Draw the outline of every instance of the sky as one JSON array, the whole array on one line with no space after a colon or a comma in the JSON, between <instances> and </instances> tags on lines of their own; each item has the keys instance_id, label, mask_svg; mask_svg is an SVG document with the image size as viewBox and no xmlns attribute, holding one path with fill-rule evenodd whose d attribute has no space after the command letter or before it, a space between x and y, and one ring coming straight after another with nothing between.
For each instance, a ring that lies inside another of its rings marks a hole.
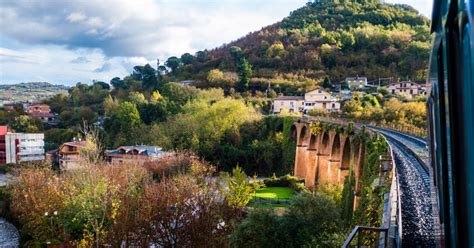
<instances>
[{"instance_id":1,"label":"sky","mask_svg":"<svg viewBox=\"0 0 474 248\"><path fill-rule=\"evenodd\" d=\"M293 10L303 6L309 0L94 0L1 0L0 5L0 84L7 84L25 82L49 82L55 84L73 85L79 82L89 83L95 80L109 82L112 77L123 77L129 74L135 65L142 65L149 63L156 68L156 58L163 62L170 56L179 56L186 52L193 54L197 51L214 48L281 20ZM411 5L426 16L430 16L433 0L385 0L389 3L405 3Z\"/></svg>"}]
</instances>

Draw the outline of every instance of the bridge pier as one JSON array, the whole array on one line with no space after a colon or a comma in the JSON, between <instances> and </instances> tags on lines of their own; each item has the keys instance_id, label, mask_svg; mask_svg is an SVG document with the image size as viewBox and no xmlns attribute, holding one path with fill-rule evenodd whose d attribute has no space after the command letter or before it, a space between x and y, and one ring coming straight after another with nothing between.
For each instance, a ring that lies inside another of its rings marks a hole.
<instances>
[{"instance_id":1,"label":"bridge pier","mask_svg":"<svg viewBox=\"0 0 474 248\"><path fill-rule=\"evenodd\" d=\"M360 185L360 179L365 157L365 145L363 142L353 141L353 137L343 132L337 131L335 129L329 130L321 130L317 133L312 133L310 123L297 121L292 128L292 137L296 142L296 149L294 169L294 175L299 178L304 179L306 187L313 191L318 184L327 183L337 185L343 185L346 178L350 172L354 173L355 181L354 189L355 193L353 209L356 209L359 203Z\"/></svg>"},{"instance_id":2,"label":"bridge pier","mask_svg":"<svg viewBox=\"0 0 474 248\"><path fill-rule=\"evenodd\" d=\"M294 170L294 175L297 177L301 178L305 178L306 176L306 167L308 159L307 158L307 146L302 145L298 145L296 149L295 165Z\"/></svg>"},{"instance_id":3,"label":"bridge pier","mask_svg":"<svg viewBox=\"0 0 474 248\"><path fill-rule=\"evenodd\" d=\"M307 159L308 163L307 164L307 168L305 178L305 185L310 189L314 189L316 182L315 182L317 177L319 157L316 149L312 149L308 148L307 151Z\"/></svg>"}]
</instances>

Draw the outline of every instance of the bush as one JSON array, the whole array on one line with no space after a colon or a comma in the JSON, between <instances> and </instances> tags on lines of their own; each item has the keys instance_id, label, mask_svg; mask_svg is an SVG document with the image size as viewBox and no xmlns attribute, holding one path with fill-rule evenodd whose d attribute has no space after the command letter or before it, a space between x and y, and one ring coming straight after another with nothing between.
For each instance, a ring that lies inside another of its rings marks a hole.
<instances>
[{"instance_id":1,"label":"bush","mask_svg":"<svg viewBox=\"0 0 474 248\"><path fill-rule=\"evenodd\" d=\"M4 174L10 171L12 167L12 165L10 164L0 164L0 174Z\"/></svg>"},{"instance_id":2,"label":"bush","mask_svg":"<svg viewBox=\"0 0 474 248\"><path fill-rule=\"evenodd\" d=\"M301 193L293 199L288 210L283 216L279 216L273 211L266 209L256 209L250 212L248 216L240 223L237 226L231 236L230 240L233 247L340 247L344 239L344 235L339 231L342 229L339 209L330 197L308 193Z\"/></svg>"},{"instance_id":3,"label":"bush","mask_svg":"<svg viewBox=\"0 0 474 248\"><path fill-rule=\"evenodd\" d=\"M264 181L265 186L268 187L289 187L293 189L298 192L300 192L306 190L306 188L304 185L304 180L294 176L288 175L287 175L277 178L273 177Z\"/></svg>"},{"instance_id":4,"label":"bush","mask_svg":"<svg viewBox=\"0 0 474 248\"><path fill-rule=\"evenodd\" d=\"M163 158L159 160L153 161L148 161L143 164L143 166L147 171L151 173L154 180L159 181L165 178L171 177L182 174L185 174L192 171L194 166L195 171L197 166L205 168L212 168L209 163L204 160L200 159L196 156L191 154L185 153L176 153L174 154Z\"/></svg>"},{"instance_id":5,"label":"bush","mask_svg":"<svg viewBox=\"0 0 474 248\"><path fill-rule=\"evenodd\" d=\"M11 196L5 187L0 187L0 217L7 219L9 219L10 215L10 210Z\"/></svg>"}]
</instances>

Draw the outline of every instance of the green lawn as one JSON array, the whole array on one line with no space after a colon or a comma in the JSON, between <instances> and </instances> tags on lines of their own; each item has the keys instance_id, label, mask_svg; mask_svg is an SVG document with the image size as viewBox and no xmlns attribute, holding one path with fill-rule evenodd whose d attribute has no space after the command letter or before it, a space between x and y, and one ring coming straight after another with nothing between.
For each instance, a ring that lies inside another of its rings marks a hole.
<instances>
[{"instance_id":1,"label":"green lawn","mask_svg":"<svg viewBox=\"0 0 474 248\"><path fill-rule=\"evenodd\" d=\"M254 198L250 201L250 206L257 207L286 208L290 203L291 198L295 195L294 190L290 188L286 187L266 187L257 190Z\"/></svg>"},{"instance_id":2,"label":"green lawn","mask_svg":"<svg viewBox=\"0 0 474 248\"><path fill-rule=\"evenodd\" d=\"M286 187L267 187L256 190L256 192L255 197L259 198L272 199L287 199L291 198L295 194L293 189Z\"/></svg>"}]
</instances>

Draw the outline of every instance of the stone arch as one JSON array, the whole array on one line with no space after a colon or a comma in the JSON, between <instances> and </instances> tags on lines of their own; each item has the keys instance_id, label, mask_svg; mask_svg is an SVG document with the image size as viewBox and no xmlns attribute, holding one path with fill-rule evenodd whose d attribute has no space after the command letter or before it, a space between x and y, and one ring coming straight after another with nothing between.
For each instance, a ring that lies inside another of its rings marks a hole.
<instances>
[{"instance_id":1,"label":"stone arch","mask_svg":"<svg viewBox=\"0 0 474 248\"><path fill-rule=\"evenodd\" d=\"M350 160L351 154L351 142L349 138L346 138L346 141L344 142L344 146L342 150L341 165L342 168L346 168L346 169L350 168L351 158Z\"/></svg>"},{"instance_id":2,"label":"stone arch","mask_svg":"<svg viewBox=\"0 0 474 248\"><path fill-rule=\"evenodd\" d=\"M334 138L331 150L331 158L334 159L339 159L340 157L341 145L339 133L334 136Z\"/></svg>"},{"instance_id":3,"label":"stone arch","mask_svg":"<svg viewBox=\"0 0 474 248\"><path fill-rule=\"evenodd\" d=\"M309 136L309 131L307 127L306 126L305 124L301 129L300 134L298 140L298 145L304 145L305 139L306 141L308 134Z\"/></svg>"},{"instance_id":4,"label":"stone arch","mask_svg":"<svg viewBox=\"0 0 474 248\"><path fill-rule=\"evenodd\" d=\"M310 137L308 149L311 150L316 150L317 148L317 141L318 141L317 137L318 139L317 135L311 134L311 137Z\"/></svg>"},{"instance_id":5,"label":"stone arch","mask_svg":"<svg viewBox=\"0 0 474 248\"><path fill-rule=\"evenodd\" d=\"M296 125L292 125L290 131L290 139L292 142L296 142L297 138L297 129Z\"/></svg>"},{"instance_id":6,"label":"stone arch","mask_svg":"<svg viewBox=\"0 0 474 248\"><path fill-rule=\"evenodd\" d=\"M323 153L327 154L329 149L330 137L328 132L324 132L322 135L321 142L320 150L322 154Z\"/></svg>"}]
</instances>

